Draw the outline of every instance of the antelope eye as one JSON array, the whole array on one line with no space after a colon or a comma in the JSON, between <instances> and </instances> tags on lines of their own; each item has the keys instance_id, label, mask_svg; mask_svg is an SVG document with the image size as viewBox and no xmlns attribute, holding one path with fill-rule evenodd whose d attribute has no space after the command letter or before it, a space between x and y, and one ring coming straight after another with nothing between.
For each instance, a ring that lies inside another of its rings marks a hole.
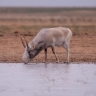
<instances>
[{"instance_id":1,"label":"antelope eye","mask_svg":"<svg viewBox=\"0 0 96 96\"><path fill-rule=\"evenodd\" d=\"M30 51L28 52L30 59L31 57L31 52Z\"/></svg>"},{"instance_id":2,"label":"antelope eye","mask_svg":"<svg viewBox=\"0 0 96 96\"><path fill-rule=\"evenodd\" d=\"M30 52L29 50L28 54L32 53Z\"/></svg>"}]
</instances>

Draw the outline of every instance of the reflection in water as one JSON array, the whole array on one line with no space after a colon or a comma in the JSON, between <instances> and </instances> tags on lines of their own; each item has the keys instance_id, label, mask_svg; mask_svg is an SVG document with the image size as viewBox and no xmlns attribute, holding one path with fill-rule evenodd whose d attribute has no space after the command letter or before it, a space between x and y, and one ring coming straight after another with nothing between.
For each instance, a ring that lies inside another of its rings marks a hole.
<instances>
[{"instance_id":1,"label":"reflection in water","mask_svg":"<svg viewBox=\"0 0 96 96\"><path fill-rule=\"evenodd\" d=\"M36 63L32 64L0 64L0 96L96 96L96 65L94 64L47 64L47 65L42 63L38 64L34 64Z\"/></svg>"}]
</instances>

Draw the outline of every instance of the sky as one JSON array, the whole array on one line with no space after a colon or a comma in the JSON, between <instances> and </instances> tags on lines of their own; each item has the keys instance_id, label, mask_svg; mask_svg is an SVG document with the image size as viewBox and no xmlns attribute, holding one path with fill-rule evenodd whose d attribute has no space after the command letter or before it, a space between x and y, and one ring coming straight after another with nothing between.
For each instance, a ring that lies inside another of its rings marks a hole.
<instances>
[{"instance_id":1,"label":"sky","mask_svg":"<svg viewBox=\"0 0 96 96\"><path fill-rule=\"evenodd\" d=\"M13 6L16 7L14 6L19 7L17 6L22 7L96 7L96 0L0 0L0 6L2 7L3 6L7 6L11 7Z\"/></svg>"}]
</instances>

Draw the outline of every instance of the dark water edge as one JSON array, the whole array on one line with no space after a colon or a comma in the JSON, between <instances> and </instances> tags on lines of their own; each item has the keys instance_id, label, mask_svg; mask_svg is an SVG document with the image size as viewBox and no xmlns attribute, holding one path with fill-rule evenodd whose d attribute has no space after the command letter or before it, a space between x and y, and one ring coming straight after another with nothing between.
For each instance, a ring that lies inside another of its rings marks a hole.
<instances>
[{"instance_id":1,"label":"dark water edge","mask_svg":"<svg viewBox=\"0 0 96 96\"><path fill-rule=\"evenodd\" d=\"M30 62L27 64L24 65L37 64L96 64L96 62L69 62L71 63L62 62L58 63L54 62L49 62L45 63L41 62ZM16 63L14 62L0 62L0 64L25 64L22 62L23 63L19 62L21 63L17 62Z\"/></svg>"}]
</instances>

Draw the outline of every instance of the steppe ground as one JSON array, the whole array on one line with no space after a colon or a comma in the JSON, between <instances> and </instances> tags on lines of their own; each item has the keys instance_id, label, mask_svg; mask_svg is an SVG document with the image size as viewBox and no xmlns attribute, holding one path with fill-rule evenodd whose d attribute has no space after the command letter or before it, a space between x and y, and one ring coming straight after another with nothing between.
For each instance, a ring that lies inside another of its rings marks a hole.
<instances>
[{"instance_id":1,"label":"steppe ground","mask_svg":"<svg viewBox=\"0 0 96 96\"><path fill-rule=\"evenodd\" d=\"M70 62L96 62L96 8L0 8L0 62L22 62L22 57L24 50L24 49L20 40L19 35L24 36L25 36L28 42L34 38L39 31L43 28L56 27L61 27L59 26L66 27L67 27L71 29L73 33L72 39L70 43ZM65 49L56 47L56 53L60 60L60 62L62 62L66 61L66 51ZM44 51L41 52L41 53L34 58L31 62L43 62L45 54L44 55ZM50 48L48 50L48 62L56 62L55 56L53 54Z\"/></svg>"}]
</instances>

